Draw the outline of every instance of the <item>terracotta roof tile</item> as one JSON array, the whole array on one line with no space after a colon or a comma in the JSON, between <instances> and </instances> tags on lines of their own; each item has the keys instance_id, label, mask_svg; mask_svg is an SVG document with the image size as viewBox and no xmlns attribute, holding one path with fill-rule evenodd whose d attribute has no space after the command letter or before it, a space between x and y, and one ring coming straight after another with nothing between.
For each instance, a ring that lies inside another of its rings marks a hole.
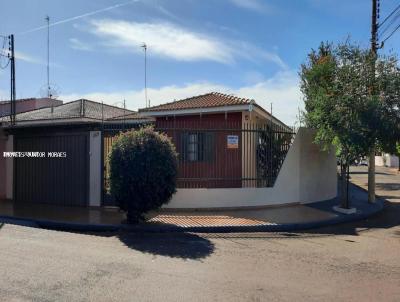
<instances>
[{"instance_id":1,"label":"terracotta roof tile","mask_svg":"<svg viewBox=\"0 0 400 302\"><path fill-rule=\"evenodd\" d=\"M229 106L251 104L249 103L254 102L254 100L243 98L241 98L231 95L214 92L206 94L192 97L168 103L148 108L143 108L138 111L166 111L175 110L192 109L201 108L218 107Z\"/></svg>"},{"instance_id":2,"label":"terracotta roof tile","mask_svg":"<svg viewBox=\"0 0 400 302\"><path fill-rule=\"evenodd\" d=\"M131 119L140 120L146 120L150 121L154 120L153 118L146 116L144 116L138 112L133 112L128 114L114 117L108 120L122 120L126 119L127 120Z\"/></svg>"}]
</instances>

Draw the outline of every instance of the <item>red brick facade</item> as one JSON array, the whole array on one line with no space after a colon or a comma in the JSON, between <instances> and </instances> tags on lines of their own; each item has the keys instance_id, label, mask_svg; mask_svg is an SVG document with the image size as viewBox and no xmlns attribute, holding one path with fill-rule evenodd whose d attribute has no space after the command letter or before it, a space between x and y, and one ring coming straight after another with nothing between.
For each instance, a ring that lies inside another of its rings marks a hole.
<instances>
[{"instance_id":1,"label":"red brick facade","mask_svg":"<svg viewBox=\"0 0 400 302\"><path fill-rule=\"evenodd\" d=\"M168 134L172 139L176 147L179 154L178 188L199 188L203 187L212 188L224 188L241 187L242 165L241 131L242 119L242 112L235 112L233 113L226 113L179 116L156 117L156 128ZM237 148L229 149L227 145L227 135L237 135L239 138L239 144ZM191 151L196 150L200 154L188 154L188 149ZM194 144L190 145L191 143L190 138L194 138Z\"/></svg>"}]
</instances>

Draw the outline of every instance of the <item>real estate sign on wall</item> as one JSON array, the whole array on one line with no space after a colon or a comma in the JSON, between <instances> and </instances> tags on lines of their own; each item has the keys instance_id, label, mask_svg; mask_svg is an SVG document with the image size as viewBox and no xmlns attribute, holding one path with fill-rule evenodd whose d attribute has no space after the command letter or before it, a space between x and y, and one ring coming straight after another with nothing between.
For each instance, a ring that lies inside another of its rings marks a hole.
<instances>
[{"instance_id":1,"label":"real estate sign on wall","mask_svg":"<svg viewBox=\"0 0 400 302\"><path fill-rule=\"evenodd\" d=\"M239 136L237 135L228 135L227 138L227 148L230 149L238 149L239 147Z\"/></svg>"}]
</instances>

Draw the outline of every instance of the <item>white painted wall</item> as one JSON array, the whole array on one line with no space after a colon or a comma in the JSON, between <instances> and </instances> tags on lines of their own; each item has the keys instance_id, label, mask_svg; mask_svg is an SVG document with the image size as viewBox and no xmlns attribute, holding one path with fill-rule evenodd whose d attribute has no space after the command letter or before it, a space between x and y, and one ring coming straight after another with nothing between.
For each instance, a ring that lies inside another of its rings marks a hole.
<instances>
[{"instance_id":1,"label":"white painted wall","mask_svg":"<svg viewBox=\"0 0 400 302\"><path fill-rule=\"evenodd\" d=\"M89 206L101 206L101 193L102 189L101 170L102 163L101 162L101 135L100 131L90 131L90 143L89 141L90 148L89 161L90 161L89 165L90 169L89 174Z\"/></svg>"},{"instance_id":2,"label":"white painted wall","mask_svg":"<svg viewBox=\"0 0 400 302\"><path fill-rule=\"evenodd\" d=\"M393 155L387 154L387 157L386 166L394 168L397 168L399 164L399 159L398 157Z\"/></svg>"},{"instance_id":3,"label":"white painted wall","mask_svg":"<svg viewBox=\"0 0 400 302\"><path fill-rule=\"evenodd\" d=\"M337 193L336 159L333 149L329 152L321 151L318 146L313 143L314 131L304 128L300 128L284 162L276 181L275 186L271 188L237 188L215 189L178 189L170 202L163 208L212 208L235 207L266 206L280 205L294 203L307 203L330 199L336 197Z\"/></svg>"},{"instance_id":4,"label":"white painted wall","mask_svg":"<svg viewBox=\"0 0 400 302\"><path fill-rule=\"evenodd\" d=\"M313 144L315 132L302 128L307 131L301 131L302 144L301 144L299 177L300 181L299 185L300 191L300 203L307 203L330 199L335 197L337 193L337 164L335 150L333 147L327 152L321 152L321 147L314 143Z\"/></svg>"},{"instance_id":5,"label":"white painted wall","mask_svg":"<svg viewBox=\"0 0 400 302\"><path fill-rule=\"evenodd\" d=\"M375 165L378 166L383 166L385 165L384 161L384 157L382 156L375 156Z\"/></svg>"},{"instance_id":6,"label":"white painted wall","mask_svg":"<svg viewBox=\"0 0 400 302\"><path fill-rule=\"evenodd\" d=\"M384 166L388 167L397 168L398 167L399 159L397 156L389 154L385 154L381 156L375 156L375 162L376 166Z\"/></svg>"},{"instance_id":7,"label":"white painted wall","mask_svg":"<svg viewBox=\"0 0 400 302\"><path fill-rule=\"evenodd\" d=\"M14 159L12 158L6 158L6 198L9 199L13 199L13 187ZM6 152L10 152L14 150L14 137L13 135L9 135L7 140L6 143Z\"/></svg>"}]
</instances>

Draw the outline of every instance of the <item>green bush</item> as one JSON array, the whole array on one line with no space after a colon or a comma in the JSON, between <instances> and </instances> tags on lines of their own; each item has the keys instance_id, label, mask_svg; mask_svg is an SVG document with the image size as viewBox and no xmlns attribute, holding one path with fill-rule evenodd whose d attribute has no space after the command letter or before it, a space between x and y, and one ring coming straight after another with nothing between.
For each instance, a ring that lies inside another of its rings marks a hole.
<instances>
[{"instance_id":1,"label":"green bush","mask_svg":"<svg viewBox=\"0 0 400 302\"><path fill-rule=\"evenodd\" d=\"M111 152L108 159L110 167L110 190L121 209L127 212L127 219L128 223L136 223L143 218L143 214L151 210L157 209L169 201L176 190L177 164L177 154L174 146L170 140L166 135L157 133L151 128L142 128L144 129L130 131L120 134L113 144Z\"/></svg>"}]
</instances>

